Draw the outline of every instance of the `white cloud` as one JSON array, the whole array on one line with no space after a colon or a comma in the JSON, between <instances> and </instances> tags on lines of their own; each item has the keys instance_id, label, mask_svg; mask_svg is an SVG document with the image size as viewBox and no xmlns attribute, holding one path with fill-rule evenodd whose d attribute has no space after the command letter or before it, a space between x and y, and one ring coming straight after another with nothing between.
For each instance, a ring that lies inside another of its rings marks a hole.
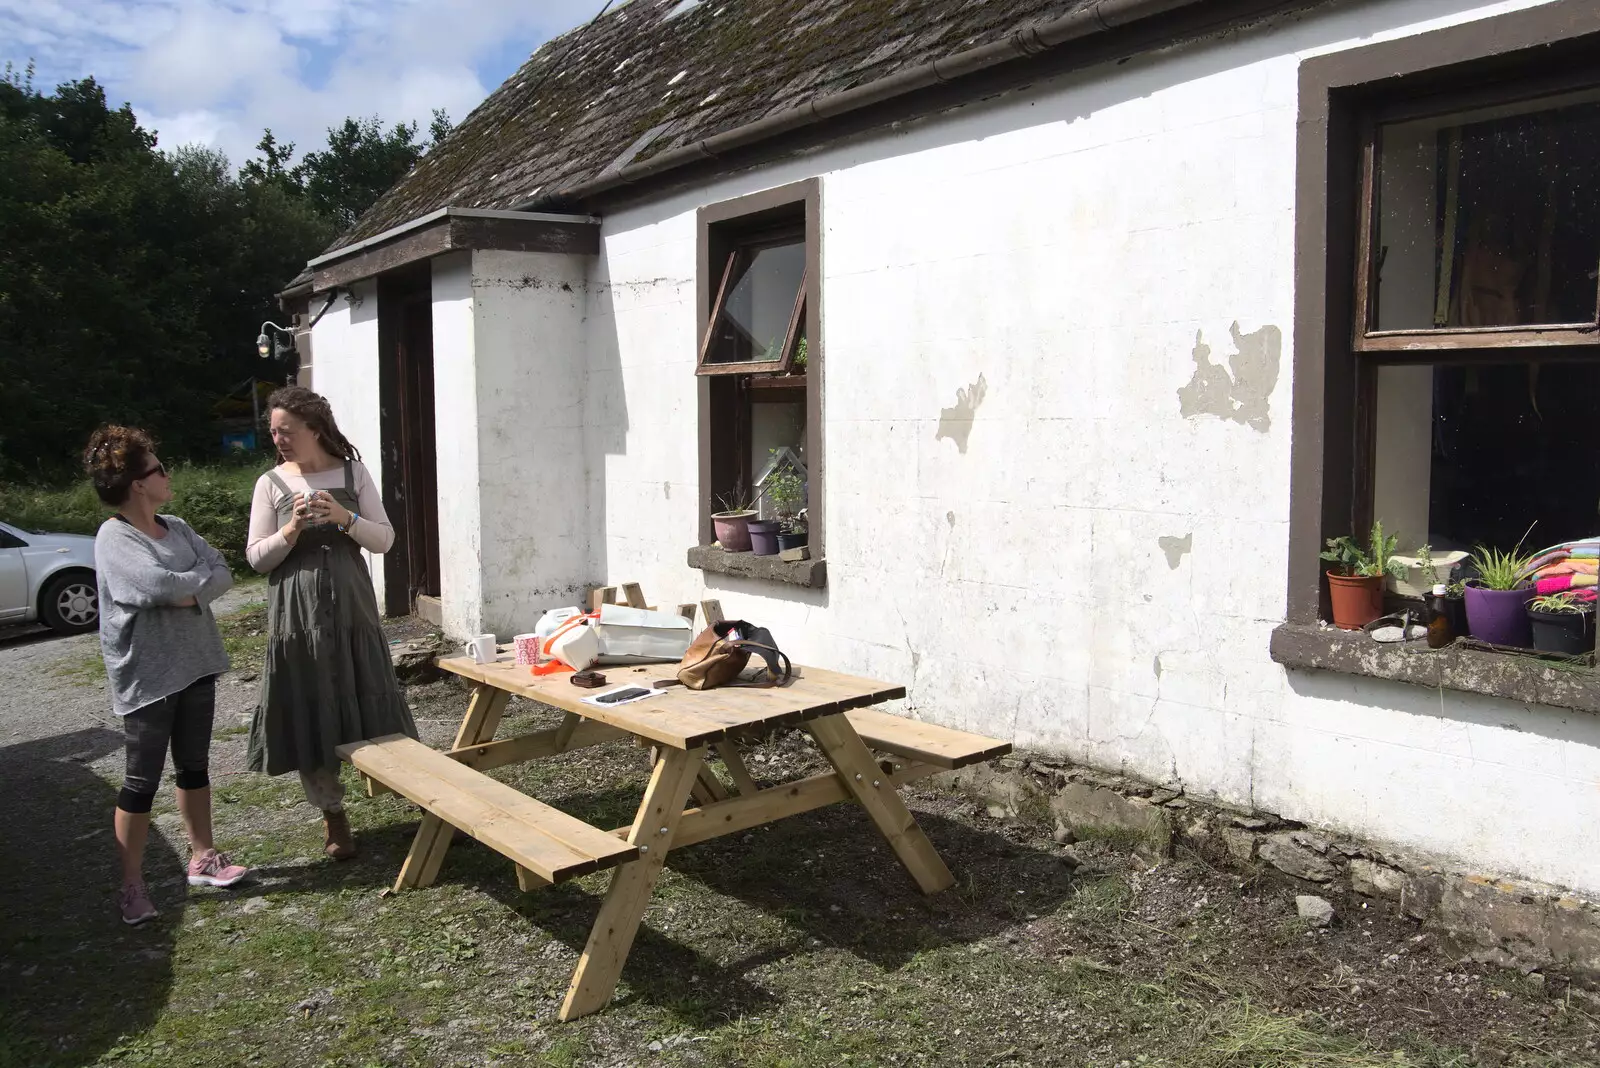
<instances>
[{"instance_id":1,"label":"white cloud","mask_svg":"<svg viewBox=\"0 0 1600 1068\"><path fill-rule=\"evenodd\" d=\"M322 145L326 129L350 116L378 115L384 122L419 121L425 129L432 109L443 107L458 123L542 41L595 15L602 0L542 0L538 3L491 0L140 0L0 0L0 58L20 66L34 60L41 86L92 75L104 85L113 104L128 101L166 149L197 141L221 149L238 165L250 156L263 128L271 127L280 141L295 141L302 152Z\"/></svg>"}]
</instances>

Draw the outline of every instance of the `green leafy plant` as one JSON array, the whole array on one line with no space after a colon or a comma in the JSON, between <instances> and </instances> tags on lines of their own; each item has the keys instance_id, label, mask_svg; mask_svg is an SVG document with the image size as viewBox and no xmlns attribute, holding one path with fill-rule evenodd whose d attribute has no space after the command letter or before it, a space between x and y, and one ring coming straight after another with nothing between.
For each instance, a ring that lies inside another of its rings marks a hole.
<instances>
[{"instance_id":1,"label":"green leafy plant","mask_svg":"<svg viewBox=\"0 0 1600 1068\"><path fill-rule=\"evenodd\" d=\"M1400 576L1405 572L1405 567L1393 558L1398 542L1397 535L1385 535L1380 521L1375 521L1365 547L1349 535L1327 539L1327 549L1320 554L1321 559L1334 565L1339 574L1351 576L1365 577Z\"/></svg>"},{"instance_id":2,"label":"green leafy plant","mask_svg":"<svg viewBox=\"0 0 1600 1068\"><path fill-rule=\"evenodd\" d=\"M1442 584L1446 586L1446 597L1458 599L1464 596L1465 582L1458 579L1446 582L1440 576L1437 564L1432 560L1431 545L1424 544L1417 549L1415 554L1419 568L1429 576L1429 588Z\"/></svg>"},{"instance_id":3,"label":"green leafy plant","mask_svg":"<svg viewBox=\"0 0 1600 1068\"><path fill-rule=\"evenodd\" d=\"M1516 589L1525 584L1528 567L1532 559L1532 554L1520 552L1521 541L1511 550L1503 551L1482 546L1477 547L1471 559L1478 576L1476 581L1485 589L1507 591Z\"/></svg>"},{"instance_id":4,"label":"green leafy plant","mask_svg":"<svg viewBox=\"0 0 1600 1068\"><path fill-rule=\"evenodd\" d=\"M786 461L778 464L767 476L762 490L780 519L789 521L804 503L805 489L804 482L800 474L791 463ZM770 454L776 459L779 451L775 449Z\"/></svg>"},{"instance_id":5,"label":"green leafy plant","mask_svg":"<svg viewBox=\"0 0 1600 1068\"><path fill-rule=\"evenodd\" d=\"M1569 592L1560 592L1536 597L1528 604L1531 611L1555 614L1581 614L1594 611L1596 606L1591 602L1580 602Z\"/></svg>"},{"instance_id":6,"label":"green leafy plant","mask_svg":"<svg viewBox=\"0 0 1600 1068\"><path fill-rule=\"evenodd\" d=\"M798 340L792 365L793 372L803 373L807 370L808 348L807 338L803 336Z\"/></svg>"}]
</instances>

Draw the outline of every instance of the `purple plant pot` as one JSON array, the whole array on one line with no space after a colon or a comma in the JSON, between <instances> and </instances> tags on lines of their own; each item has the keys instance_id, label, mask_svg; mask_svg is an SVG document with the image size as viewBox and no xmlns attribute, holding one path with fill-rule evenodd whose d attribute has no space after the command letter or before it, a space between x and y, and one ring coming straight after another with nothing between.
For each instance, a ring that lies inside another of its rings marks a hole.
<instances>
[{"instance_id":1,"label":"purple plant pot","mask_svg":"<svg viewBox=\"0 0 1600 1068\"><path fill-rule=\"evenodd\" d=\"M758 556L776 555L779 551L778 542L779 523L775 521L758 521L749 522L748 527L752 554Z\"/></svg>"},{"instance_id":2,"label":"purple plant pot","mask_svg":"<svg viewBox=\"0 0 1600 1068\"><path fill-rule=\"evenodd\" d=\"M1536 594L1536 590L1531 586L1509 591L1494 590L1468 585L1465 590L1465 604L1470 634L1474 639L1492 644L1521 648L1532 648L1532 634L1527 612L1528 604Z\"/></svg>"}]
</instances>

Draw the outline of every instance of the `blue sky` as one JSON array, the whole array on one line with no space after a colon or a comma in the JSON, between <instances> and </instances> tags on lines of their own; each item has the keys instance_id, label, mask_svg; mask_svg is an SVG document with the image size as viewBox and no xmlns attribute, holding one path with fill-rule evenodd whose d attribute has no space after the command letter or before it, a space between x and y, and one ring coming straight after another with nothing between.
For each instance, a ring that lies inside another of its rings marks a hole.
<instances>
[{"instance_id":1,"label":"blue sky","mask_svg":"<svg viewBox=\"0 0 1600 1068\"><path fill-rule=\"evenodd\" d=\"M595 15L602 0L95 0L0 0L0 63L37 64L36 83L46 89L62 81L92 75L105 86L112 104L131 103L145 126L157 130L162 148L198 142L223 150L237 166L249 157L265 126L303 151L321 146L326 128L349 116L379 115L386 123L418 119L425 128L433 107L443 107L458 122L543 42Z\"/></svg>"}]
</instances>

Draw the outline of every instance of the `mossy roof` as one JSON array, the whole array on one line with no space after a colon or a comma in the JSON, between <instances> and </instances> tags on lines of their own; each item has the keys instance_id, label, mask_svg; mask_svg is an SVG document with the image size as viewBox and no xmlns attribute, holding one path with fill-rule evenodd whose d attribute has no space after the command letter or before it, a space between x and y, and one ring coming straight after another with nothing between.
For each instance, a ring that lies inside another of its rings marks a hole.
<instances>
[{"instance_id":1,"label":"mossy roof","mask_svg":"<svg viewBox=\"0 0 1600 1068\"><path fill-rule=\"evenodd\" d=\"M333 245L335 250L446 206L507 209L535 200L554 199L601 174L806 103L1001 39L1018 29L1084 8L1093 0L631 0L543 46Z\"/></svg>"}]
</instances>

